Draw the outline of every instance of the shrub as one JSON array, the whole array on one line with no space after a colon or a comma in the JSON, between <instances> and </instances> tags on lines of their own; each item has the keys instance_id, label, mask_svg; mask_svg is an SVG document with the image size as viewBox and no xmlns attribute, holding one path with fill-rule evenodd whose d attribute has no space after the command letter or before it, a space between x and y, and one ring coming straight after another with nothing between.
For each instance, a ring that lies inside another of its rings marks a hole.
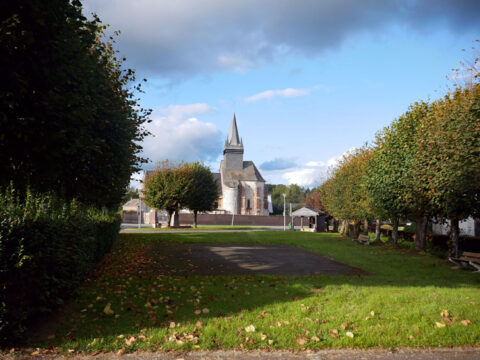
<instances>
[{"instance_id":1,"label":"shrub","mask_svg":"<svg viewBox=\"0 0 480 360\"><path fill-rule=\"evenodd\" d=\"M22 334L31 321L40 315L51 311L66 300L77 286L111 247L119 231L120 219L118 215L105 213L97 209L85 207L75 202L67 203L53 196L28 193L21 200L15 193L12 187L0 193L0 288L0 345L9 345Z\"/></svg>"}]
</instances>

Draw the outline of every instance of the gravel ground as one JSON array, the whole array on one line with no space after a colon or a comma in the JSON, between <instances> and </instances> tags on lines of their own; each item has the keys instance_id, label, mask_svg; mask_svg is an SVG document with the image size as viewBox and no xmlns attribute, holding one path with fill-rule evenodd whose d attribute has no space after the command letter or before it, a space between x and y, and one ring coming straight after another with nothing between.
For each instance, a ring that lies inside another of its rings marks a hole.
<instances>
[{"instance_id":1,"label":"gravel ground","mask_svg":"<svg viewBox=\"0 0 480 360\"><path fill-rule=\"evenodd\" d=\"M156 359L175 360L227 360L231 359L238 360L270 359L291 360L298 360L302 359L311 360L322 360L327 359L338 360L342 359L357 360L371 359L404 360L410 359L421 360L471 360L480 359L480 348L475 347L459 348L399 349L384 350L386 349L362 350L324 350L312 352L300 352L274 351L270 352L260 351L251 351L247 352L235 351L205 351L183 352L139 352L119 355L115 353L81 354L83 355L73 354L68 355L52 354L41 354L34 356L29 355L31 352L21 354L17 353L0 355L0 359L10 360L17 359L28 359L32 358L41 359L47 359L84 360L89 359L112 360L116 359L121 360L152 360Z\"/></svg>"}]
</instances>

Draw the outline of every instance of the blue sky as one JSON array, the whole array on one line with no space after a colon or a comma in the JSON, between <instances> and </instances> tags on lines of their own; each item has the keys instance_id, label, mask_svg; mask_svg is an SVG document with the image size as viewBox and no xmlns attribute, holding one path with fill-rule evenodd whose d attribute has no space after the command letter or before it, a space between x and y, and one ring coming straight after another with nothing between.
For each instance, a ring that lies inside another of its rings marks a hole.
<instances>
[{"instance_id":1,"label":"blue sky","mask_svg":"<svg viewBox=\"0 0 480 360\"><path fill-rule=\"evenodd\" d=\"M154 163L163 159L192 161L203 160L217 171L233 112L236 114L239 131L245 145L245 160L253 160L269 183L296 183L303 186L315 186L324 179L328 167L347 150L373 140L376 133L405 111L413 101L439 98L453 85L447 78L461 61L473 58L471 48L475 40L480 38L480 2L463 0L388 1L382 0L291 1L283 0L234 1L202 0L165 1L153 0L89 0L84 3L86 13L94 12L114 30L122 30L117 42L117 49L127 57L126 65L135 68L139 78L148 77L141 104L154 110L149 128L156 135L143 141L145 153Z\"/></svg>"}]
</instances>

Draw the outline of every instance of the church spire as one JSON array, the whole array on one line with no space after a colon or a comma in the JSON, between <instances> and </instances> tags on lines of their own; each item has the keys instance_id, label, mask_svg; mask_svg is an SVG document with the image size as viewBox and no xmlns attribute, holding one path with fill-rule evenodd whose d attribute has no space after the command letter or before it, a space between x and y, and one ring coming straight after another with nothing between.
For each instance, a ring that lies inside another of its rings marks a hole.
<instances>
[{"instance_id":1,"label":"church spire","mask_svg":"<svg viewBox=\"0 0 480 360\"><path fill-rule=\"evenodd\" d=\"M227 140L227 145L232 145L236 146L243 145L238 134L238 131L237 126L235 113L234 112L231 125L229 133Z\"/></svg>"}]
</instances>

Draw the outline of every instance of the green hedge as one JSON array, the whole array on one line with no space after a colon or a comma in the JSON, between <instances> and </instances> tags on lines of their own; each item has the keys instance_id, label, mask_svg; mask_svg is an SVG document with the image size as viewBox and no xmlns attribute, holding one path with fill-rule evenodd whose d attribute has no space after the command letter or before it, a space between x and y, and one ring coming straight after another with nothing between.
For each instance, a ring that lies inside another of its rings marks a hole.
<instances>
[{"instance_id":1,"label":"green hedge","mask_svg":"<svg viewBox=\"0 0 480 360\"><path fill-rule=\"evenodd\" d=\"M103 256L110 249L118 234L121 219L117 214L108 214L96 209L87 208L75 203L67 203L49 196L28 194L21 201L15 194L11 188L0 194L0 345L12 345L35 318L51 311L63 303Z\"/></svg>"}]
</instances>

